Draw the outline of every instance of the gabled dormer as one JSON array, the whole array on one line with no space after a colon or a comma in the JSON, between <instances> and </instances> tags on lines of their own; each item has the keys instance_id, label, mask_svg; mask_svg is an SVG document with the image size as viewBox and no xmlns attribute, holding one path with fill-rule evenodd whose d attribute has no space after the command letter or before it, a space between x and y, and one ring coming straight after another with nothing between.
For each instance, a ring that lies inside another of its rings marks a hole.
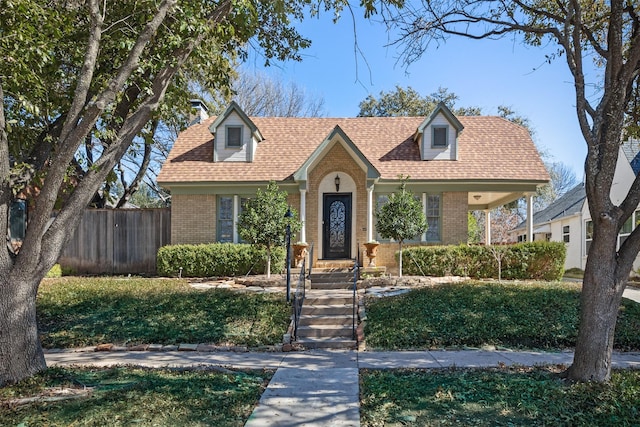
<instances>
[{"instance_id":1,"label":"gabled dormer","mask_svg":"<svg viewBox=\"0 0 640 427\"><path fill-rule=\"evenodd\" d=\"M444 103L440 102L430 116L426 118L418 128L414 136L414 140L419 144L421 157L422 160L457 160L458 152L458 135L463 130L463 126L453 113L448 109Z\"/></svg>"},{"instance_id":2,"label":"gabled dormer","mask_svg":"<svg viewBox=\"0 0 640 427\"><path fill-rule=\"evenodd\" d=\"M213 162L252 162L256 154L258 143L264 139L257 127L243 111L237 103L232 101L228 108L209 126L209 130L214 137L213 158Z\"/></svg>"}]
</instances>

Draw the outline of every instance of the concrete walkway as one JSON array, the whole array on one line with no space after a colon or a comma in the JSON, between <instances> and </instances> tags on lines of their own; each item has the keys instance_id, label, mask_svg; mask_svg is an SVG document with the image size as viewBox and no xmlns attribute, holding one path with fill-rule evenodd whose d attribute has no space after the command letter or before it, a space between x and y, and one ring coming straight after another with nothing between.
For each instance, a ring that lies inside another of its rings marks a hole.
<instances>
[{"instance_id":1,"label":"concrete walkway","mask_svg":"<svg viewBox=\"0 0 640 427\"><path fill-rule=\"evenodd\" d=\"M128 364L154 367L222 366L234 369L277 369L245 427L257 427L264 426L285 427L304 426L311 427L330 426L343 427L360 425L358 369L473 367L493 367L501 365L519 365L532 366L546 364L571 364L573 357L573 352L493 351L474 350L456 351L358 352L349 350L333 351L327 350L281 353L239 353L227 352L209 353L187 352L80 352L68 350L45 353L48 366L61 365L84 365L105 366ZM640 353L613 353L613 368L640 368Z\"/></svg>"}]
</instances>

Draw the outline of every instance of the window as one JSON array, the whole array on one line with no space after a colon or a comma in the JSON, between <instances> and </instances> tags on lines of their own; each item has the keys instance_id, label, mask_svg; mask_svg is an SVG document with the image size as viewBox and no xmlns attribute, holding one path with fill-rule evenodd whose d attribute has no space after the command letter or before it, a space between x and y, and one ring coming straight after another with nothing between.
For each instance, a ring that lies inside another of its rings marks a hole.
<instances>
[{"instance_id":1,"label":"window","mask_svg":"<svg viewBox=\"0 0 640 427\"><path fill-rule=\"evenodd\" d=\"M526 242L526 240L527 236L525 235L518 235L517 238L517 242L519 243Z\"/></svg>"},{"instance_id":2,"label":"window","mask_svg":"<svg viewBox=\"0 0 640 427\"><path fill-rule=\"evenodd\" d=\"M416 242L420 241L433 242L441 242L441 194L426 194L426 206L424 206L426 219L428 226L427 232L422 236L417 236L413 239L408 239L407 242ZM376 198L376 210L379 210L382 206L388 202L389 196L388 194L378 194ZM376 230L376 240L381 241L392 241L394 240L384 239ZM421 200L418 195L414 195L417 200Z\"/></svg>"},{"instance_id":3,"label":"window","mask_svg":"<svg viewBox=\"0 0 640 427\"><path fill-rule=\"evenodd\" d=\"M433 132L432 147L439 147L437 148L447 147L448 143L447 138L448 131L447 126L432 126Z\"/></svg>"},{"instance_id":4,"label":"window","mask_svg":"<svg viewBox=\"0 0 640 427\"><path fill-rule=\"evenodd\" d=\"M623 244L626 239L631 233L633 229L633 219L634 218L630 217L625 222L622 227L618 236L618 248Z\"/></svg>"},{"instance_id":5,"label":"window","mask_svg":"<svg viewBox=\"0 0 640 427\"><path fill-rule=\"evenodd\" d=\"M383 205L387 203L389 199L389 195L387 194L378 194L376 197L376 208L375 212L377 212ZM376 226L376 240L381 241L389 241L389 240L382 238L382 237L378 232Z\"/></svg>"},{"instance_id":6,"label":"window","mask_svg":"<svg viewBox=\"0 0 640 427\"><path fill-rule=\"evenodd\" d=\"M240 148L242 145L242 126L226 126L226 147L233 148Z\"/></svg>"},{"instance_id":7,"label":"window","mask_svg":"<svg viewBox=\"0 0 640 427\"><path fill-rule=\"evenodd\" d=\"M588 254L589 250L593 237L593 223L591 220L587 220L585 226L585 254Z\"/></svg>"},{"instance_id":8,"label":"window","mask_svg":"<svg viewBox=\"0 0 640 427\"><path fill-rule=\"evenodd\" d=\"M233 222L234 224L233 205L233 196L220 196L218 199L218 219L217 223L218 227L218 233L217 240L220 242L233 242L234 231Z\"/></svg>"},{"instance_id":9,"label":"window","mask_svg":"<svg viewBox=\"0 0 640 427\"><path fill-rule=\"evenodd\" d=\"M570 226L566 225L568 226L563 226L562 232L563 234L563 240L565 243L569 243L570 241Z\"/></svg>"},{"instance_id":10,"label":"window","mask_svg":"<svg viewBox=\"0 0 640 427\"><path fill-rule=\"evenodd\" d=\"M245 243L243 239L240 238L237 232L237 220L244 206L249 199L249 197L243 196L224 195L218 197L217 216L217 242L236 243Z\"/></svg>"},{"instance_id":11,"label":"window","mask_svg":"<svg viewBox=\"0 0 640 427\"><path fill-rule=\"evenodd\" d=\"M18 199L11 203L9 213L9 225L8 229L10 241L10 246L14 253L18 253L26 235L27 219L27 204L25 200Z\"/></svg>"},{"instance_id":12,"label":"window","mask_svg":"<svg viewBox=\"0 0 640 427\"><path fill-rule=\"evenodd\" d=\"M426 242L441 242L441 196L438 194L427 194L426 199L426 218L428 226L426 234Z\"/></svg>"}]
</instances>

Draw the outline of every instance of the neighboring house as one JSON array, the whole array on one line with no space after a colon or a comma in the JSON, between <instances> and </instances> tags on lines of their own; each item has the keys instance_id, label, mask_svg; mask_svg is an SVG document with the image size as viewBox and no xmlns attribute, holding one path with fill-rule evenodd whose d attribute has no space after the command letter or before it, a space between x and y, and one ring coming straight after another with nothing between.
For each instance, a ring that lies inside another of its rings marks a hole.
<instances>
[{"instance_id":1,"label":"neighboring house","mask_svg":"<svg viewBox=\"0 0 640 427\"><path fill-rule=\"evenodd\" d=\"M567 255L565 263L565 269L576 268L584 269L593 230L584 184L580 183L546 208L534 214L533 219L534 224L533 241L562 241L566 243L567 249ZM620 149L619 156L610 195L613 203L620 204L625 197L635 178L640 171L640 140L631 139L623 144ZM624 225L618 237L618 247L631 232L640 221L640 210L636 210L632 216ZM525 226L524 222L511 232L520 241L526 240L525 235ZM640 266L640 260L635 261L634 270Z\"/></svg>"},{"instance_id":2,"label":"neighboring house","mask_svg":"<svg viewBox=\"0 0 640 427\"><path fill-rule=\"evenodd\" d=\"M380 238L375 231L375 207L400 187L400 175L409 176L407 187L422 201L430 229L408 244L458 244L467 242L467 215L470 210L489 210L535 192L537 187L548 182L549 177L527 130L503 118L484 116L456 116L441 103L429 117L303 118L247 117L237 104L232 103L222 115L206 119L190 127L179 135L158 177L158 183L172 192L171 243L239 242L236 224L243 202L272 179L289 194L289 202L298 212L303 222L303 229L294 239L314 244L314 266L318 260L353 259L367 241ZM381 241L377 264L393 266L397 244Z\"/></svg>"}]
</instances>

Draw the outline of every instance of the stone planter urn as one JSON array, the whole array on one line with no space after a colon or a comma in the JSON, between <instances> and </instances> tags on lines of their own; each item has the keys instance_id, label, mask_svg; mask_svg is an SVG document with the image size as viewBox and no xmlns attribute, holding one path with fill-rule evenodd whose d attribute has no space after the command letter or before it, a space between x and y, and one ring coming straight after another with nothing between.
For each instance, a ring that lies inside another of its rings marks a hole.
<instances>
[{"instance_id":1,"label":"stone planter urn","mask_svg":"<svg viewBox=\"0 0 640 427\"><path fill-rule=\"evenodd\" d=\"M301 264L303 259L306 257L308 244L304 242L298 242L292 245L293 249L294 267L299 267Z\"/></svg>"},{"instance_id":2,"label":"stone planter urn","mask_svg":"<svg viewBox=\"0 0 640 427\"><path fill-rule=\"evenodd\" d=\"M376 266L375 261L375 259L377 255L377 250L379 246L379 242L368 242L364 244L364 245L366 249L366 255L369 259L369 262L368 267L374 267Z\"/></svg>"}]
</instances>

